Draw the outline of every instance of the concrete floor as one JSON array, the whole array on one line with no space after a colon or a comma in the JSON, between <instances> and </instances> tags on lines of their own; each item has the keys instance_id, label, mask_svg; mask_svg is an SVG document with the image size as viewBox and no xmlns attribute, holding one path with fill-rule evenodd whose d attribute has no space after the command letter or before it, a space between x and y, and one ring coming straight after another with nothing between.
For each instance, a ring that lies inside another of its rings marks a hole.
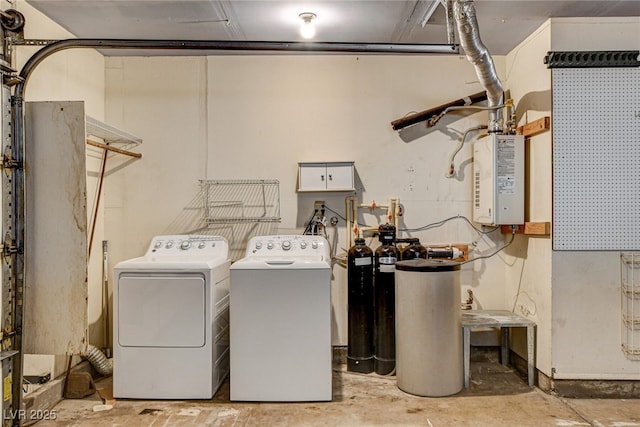
<instances>
[{"instance_id":1,"label":"concrete floor","mask_svg":"<svg viewBox=\"0 0 640 427\"><path fill-rule=\"evenodd\" d=\"M229 382L224 384L212 400L200 401L160 401L118 400L113 409L95 412L94 408L103 403L98 394L79 400L63 400L53 409L56 420L43 420L37 423L37 427L54 426L325 426L535 426L583 426L640 427L640 399L563 399L528 386L525 379L511 369L491 361L472 363L472 383L470 388L450 397L430 398L414 396L397 389L395 378L349 373L342 364L334 368L333 402L285 403L247 403L229 402ZM111 387L111 377L96 382L98 389Z\"/></svg>"}]
</instances>

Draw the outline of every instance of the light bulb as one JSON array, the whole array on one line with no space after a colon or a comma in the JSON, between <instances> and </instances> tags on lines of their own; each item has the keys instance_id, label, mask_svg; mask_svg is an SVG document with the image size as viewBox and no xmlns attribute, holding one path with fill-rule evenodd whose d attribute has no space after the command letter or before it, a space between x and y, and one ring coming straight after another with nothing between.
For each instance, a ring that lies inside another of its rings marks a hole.
<instances>
[{"instance_id":1,"label":"light bulb","mask_svg":"<svg viewBox=\"0 0 640 427\"><path fill-rule=\"evenodd\" d=\"M316 14L307 12L299 15L303 22L300 29L300 33L302 37L306 39L310 39L314 37L316 33L315 27L311 21L316 18Z\"/></svg>"},{"instance_id":2,"label":"light bulb","mask_svg":"<svg viewBox=\"0 0 640 427\"><path fill-rule=\"evenodd\" d=\"M310 21L308 22L304 22L301 27L300 32L301 36L306 39L310 39L314 37L316 32L315 28L311 22Z\"/></svg>"}]
</instances>

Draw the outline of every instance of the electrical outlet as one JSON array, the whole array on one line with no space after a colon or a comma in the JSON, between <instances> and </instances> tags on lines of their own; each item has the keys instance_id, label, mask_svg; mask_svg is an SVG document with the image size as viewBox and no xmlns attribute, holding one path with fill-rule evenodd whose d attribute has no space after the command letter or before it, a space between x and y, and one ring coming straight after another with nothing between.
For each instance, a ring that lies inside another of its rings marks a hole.
<instances>
[{"instance_id":1,"label":"electrical outlet","mask_svg":"<svg viewBox=\"0 0 640 427\"><path fill-rule=\"evenodd\" d=\"M315 201L314 204L314 212L320 212L324 209L325 205L325 201Z\"/></svg>"}]
</instances>

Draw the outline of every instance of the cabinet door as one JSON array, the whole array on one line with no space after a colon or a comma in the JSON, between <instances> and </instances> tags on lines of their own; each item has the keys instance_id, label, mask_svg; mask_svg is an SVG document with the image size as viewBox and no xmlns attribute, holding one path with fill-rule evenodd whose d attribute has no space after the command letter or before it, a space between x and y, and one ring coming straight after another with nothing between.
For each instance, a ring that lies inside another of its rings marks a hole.
<instances>
[{"instance_id":1,"label":"cabinet door","mask_svg":"<svg viewBox=\"0 0 640 427\"><path fill-rule=\"evenodd\" d=\"M349 191L354 190L354 174L353 163L347 162L342 163L328 163L326 168L327 180L327 190L332 191Z\"/></svg>"},{"instance_id":2,"label":"cabinet door","mask_svg":"<svg viewBox=\"0 0 640 427\"><path fill-rule=\"evenodd\" d=\"M299 191L326 191L327 187L327 170L326 163L305 163L299 165Z\"/></svg>"}]
</instances>

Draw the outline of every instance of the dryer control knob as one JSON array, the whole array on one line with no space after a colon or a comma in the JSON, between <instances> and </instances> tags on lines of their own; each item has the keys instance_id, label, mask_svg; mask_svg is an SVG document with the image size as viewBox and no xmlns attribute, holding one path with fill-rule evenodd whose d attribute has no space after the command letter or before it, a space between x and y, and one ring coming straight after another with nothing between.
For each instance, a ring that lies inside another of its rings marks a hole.
<instances>
[{"instance_id":1,"label":"dryer control knob","mask_svg":"<svg viewBox=\"0 0 640 427\"><path fill-rule=\"evenodd\" d=\"M173 247L174 243L173 241L168 241L165 246L165 248L169 249L169 248Z\"/></svg>"},{"instance_id":2,"label":"dryer control knob","mask_svg":"<svg viewBox=\"0 0 640 427\"><path fill-rule=\"evenodd\" d=\"M201 249L205 248L206 244L204 242L200 242L198 246L199 249Z\"/></svg>"},{"instance_id":3,"label":"dryer control knob","mask_svg":"<svg viewBox=\"0 0 640 427\"><path fill-rule=\"evenodd\" d=\"M180 249L185 250L189 249L191 246L191 242L187 240L183 241L182 242L180 245Z\"/></svg>"},{"instance_id":4,"label":"dryer control knob","mask_svg":"<svg viewBox=\"0 0 640 427\"><path fill-rule=\"evenodd\" d=\"M307 243L305 242L300 242L300 248L302 249L306 249L307 245Z\"/></svg>"},{"instance_id":5,"label":"dryer control knob","mask_svg":"<svg viewBox=\"0 0 640 427\"><path fill-rule=\"evenodd\" d=\"M313 241L312 243L312 247L313 249L317 249L318 247L318 243L317 241Z\"/></svg>"},{"instance_id":6,"label":"dryer control knob","mask_svg":"<svg viewBox=\"0 0 640 427\"><path fill-rule=\"evenodd\" d=\"M261 242L257 242L255 246L256 249L258 250L262 248L262 244Z\"/></svg>"},{"instance_id":7,"label":"dryer control knob","mask_svg":"<svg viewBox=\"0 0 640 427\"><path fill-rule=\"evenodd\" d=\"M292 246L290 241L286 240L282 242L282 249L286 251L290 250Z\"/></svg>"},{"instance_id":8,"label":"dryer control knob","mask_svg":"<svg viewBox=\"0 0 640 427\"><path fill-rule=\"evenodd\" d=\"M159 241L155 243L154 248L158 249L158 248L162 247L162 242Z\"/></svg>"},{"instance_id":9,"label":"dryer control knob","mask_svg":"<svg viewBox=\"0 0 640 427\"><path fill-rule=\"evenodd\" d=\"M273 249L274 245L272 242L269 242L267 245L267 249Z\"/></svg>"}]
</instances>

